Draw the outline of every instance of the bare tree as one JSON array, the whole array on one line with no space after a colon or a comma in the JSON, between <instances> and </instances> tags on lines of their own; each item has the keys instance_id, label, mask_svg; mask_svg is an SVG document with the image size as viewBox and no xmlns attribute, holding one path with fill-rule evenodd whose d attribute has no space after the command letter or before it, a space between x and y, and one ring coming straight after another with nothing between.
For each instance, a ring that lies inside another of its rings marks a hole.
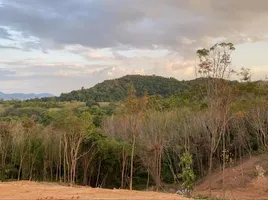
<instances>
[{"instance_id":1,"label":"bare tree","mask_svg":"<svg viewBox=\"0 0 268 200\"><path fill-rule=\"evenodd\" d=\"M219 43L221 44L216 44L209 49L201 49L196 52L199 58L199 62L197 72L198 76L205 78L206 83L203 91L204 93L203 97L204 103L208 107L209 120L205 125L210 136L210 145L209 168L209 176L211 175L212 167L212 163L213 155L221 139L222 139L223 164L222 168L223 182L223 196L225 196L225 168L226 150L225 137L226 127L229 120L229 116L231 101L231 89L229 80L231 76L234 72L232 64L231 54L235 49L233 43ZM209 185L210 197L211 195L211 180Z\"/></svg>"},{"instance_id":2,"label":"bare tree","mask_svg":"<svg viewBox=\"0 0 268 200\"><path fill-rule=\"evenodd\" d=\"M156 189L158 190L161 185L161 179L162 159L163 154L167 141L167 137L168 129L167 131L169 117L169 113L167 111L166 113L154 111L148 111L142 125L142 133L139 139L139 151L138 153L141 159L156 183Z\"/></svg>"}]
</instances>

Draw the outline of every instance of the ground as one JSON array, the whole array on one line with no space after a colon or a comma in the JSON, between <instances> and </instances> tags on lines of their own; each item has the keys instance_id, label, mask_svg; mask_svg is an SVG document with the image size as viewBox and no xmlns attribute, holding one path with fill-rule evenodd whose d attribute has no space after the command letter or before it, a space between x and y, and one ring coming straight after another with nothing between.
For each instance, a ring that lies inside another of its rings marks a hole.
<instances>
[{"instance_id":1,"label":"ground","mask_svg":"<svg viewBox=\"0 0 268 200\"><path fill-rule=\"evenodd\" d=\"M83 199L96 199L103 200L107 199L112 200L156 200L184 200L188 199L175 194L169 193L146 192L138 191L98 189L94 188L76 186L72 187L63 186L55 183L42 183L26 181L16 181L12 182L6 182L0 183L0 199L29 199L40 200L49 199L54 200ZM241 164L227 168L225 172L225 181L226 199L245 200L268 200L268 178L266 177L268 174L268 153L260 156L253 156L243 161ZM210 177L206 178L198 184L192 196L196 196L200 194L203 196L208 196L209 192L208 186L210 180L212 184L212 194L218 197L222 197L223 192L222 187L222 172L219 170Z\"/></svg>"},{"instance_id":2,"label":"ground","mask_svg":"<svg viewBox=\"0 0 268 200\"><path fill-rule=\"evenodd\" d=\"M241 164L227 168L225 172L225 185L226 195L227 199L244 200L263 200L268 199L268 178L264 175L267 175L268 169L268 155L265 154L260 156L253 156L245 160ZM222 173L220 170L209 178L204 179L204 181L197 186L194 192L195 195L200 194L207 196L209 193L209 180L211 181L212 189L212 194L215 196L222 197L223 193L222 185ZM262 176L260 170L256 169L260 166L263 171Z\"/></svg>"},{"instance_id":3,"label":"ground","mask_svg":"<svg viewBox=\"0 0 268 200\"><path fill-rule=\"evenodd\" d=\"M136 191L120 190L115 189L113 190L104 189L100 189L85 187L72 187L62 186L57 184L51 183L41 183L26 181L17 181L13 182L6 182L0 183L0 199L10 200L16 199L46 200L60 200L79 199L107 200L105 199L114 200L175 200L183 200L187 199L178 195L165 193L149 192Z\"/></svg>"}]
</instances>

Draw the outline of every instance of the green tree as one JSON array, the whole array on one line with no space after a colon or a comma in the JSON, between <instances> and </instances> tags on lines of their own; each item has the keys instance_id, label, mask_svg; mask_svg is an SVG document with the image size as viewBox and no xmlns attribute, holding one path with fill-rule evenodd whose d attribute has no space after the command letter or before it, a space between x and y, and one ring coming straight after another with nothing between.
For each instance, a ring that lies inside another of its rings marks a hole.
<instances>
[{"instance_id":1,"label":"green tree","mask_svg":"<svg viewBox=\"0 0 268 200\"><path fill-rule=\"evenodd\" d=\"M183 183L182 184L183 188L187 189L188 192L192 191L194 186L195 180L195 175L193 169L193 161L192 156L189 151L187 151L180 157L180 161L179 166L180 167L182 171L178 176L178 177L182 179ZM190 194L191 193L187 194L190 195Z\"/></svg>"}]
</instances>

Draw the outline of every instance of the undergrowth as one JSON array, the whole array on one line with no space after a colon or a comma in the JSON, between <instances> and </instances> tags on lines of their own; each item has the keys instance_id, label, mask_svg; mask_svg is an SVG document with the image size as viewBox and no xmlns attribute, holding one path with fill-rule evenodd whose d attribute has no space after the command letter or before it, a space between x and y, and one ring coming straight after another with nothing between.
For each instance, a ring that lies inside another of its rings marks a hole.
<instances>
[{"instance_id":1,"label":"undergrowth","mask_svg":"<svg viewBox=\"0 0 268 200\"><path fill-rule=\"evenodd\" d=\"M216 197L211 197L198 194L199 195L192 196L192 199L196 199L211 200L227 200L229 199Z\"/></svg>"}]
</instances>

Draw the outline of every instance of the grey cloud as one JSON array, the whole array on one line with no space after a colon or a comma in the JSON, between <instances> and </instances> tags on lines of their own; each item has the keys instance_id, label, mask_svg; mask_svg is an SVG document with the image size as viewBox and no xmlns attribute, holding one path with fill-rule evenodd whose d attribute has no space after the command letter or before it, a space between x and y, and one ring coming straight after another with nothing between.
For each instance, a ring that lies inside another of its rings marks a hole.
<instances>
[{"instance_id":1,"label":"grey cloud","mask_svg":"<svg viewBox=\"0 0 268 200\"><path fill-rule=\"evenodd\" d=\"M50 39L60 44L80 44L93 47L104 47L113 46L120 42L116 35L121 32L120 24L125 24L128 20L132 21L136 18L142 18L138 12L126 16L117 12L112 6L117 6L115 5L110 5L104 1L74 1L70 0L64 1L44 1L5 1L3 5L0 9L0 23L20 31L28 33L43 39Z\"/></svg>"},{"instance_id":2,"label":"grey cloud","mask_svg":"<svg viewBox=\"0 0 268 200\"><path fill-rule=\"evenodd\" d=\"M12 40L12 35L7 31L9 30L4 29L6 28L0 27L0 38L5 39Z\"/></svg>"},{"instance_id":3,"label":"grey cloud","mask_svg":"<svg viewBox=\"0 0 268 200\"><path fill-rule=\"evenodd\" d=\"M42 48L41 44L39 42L27 41L26 42L22 42L21 45L23 50L27 51L36 50L43 50L41 51L46 52L46 49Z\"/></svg>"},{"instance_id":4,"label":"grey cloud","mask_svg":"<svg viewBox=\"0 0 268 200\"><path fill-rule=\"evenodd\" d=\"M54 77L54 79L58 79L60 77L68 77L72 79L76 77L87 77L91 75L97 75L99 76L104 74L107 70L113 67L108 65L94 64L83 64L56 62L47 62L40 58L34 58L30 59L21 60L7 61L1 61L0 64L5 67L4 69L10 68L15 71L5 70L0 71L0 75L4 74L1 76L2 80L29 80L31 79L38 80L41 78L50 78Z\"/></svg>"},{"instance_id":5,"label":"grey cloud","mask_svg":"<svg viewBox=\"0 0 268 200\"><path fill-rule=\"evenodd\" d=\"M152 49L154 44L161 48L167 48L181 53L186 59L194 54L195 48L209 44L207 38L213 38L225 36L227 39L232 38L234 43L242 43L246 41L239 36L234 37L233 34L239 32L247 32L250 25L255 23L261 17L267 16L268 0L227 0L223 1L219 0L203 0L201 1L191 0L86 0L77 1L71 0L5 0L0 8L0 25L9 26L15 30L21 31L23 35L31 35L40 38L40 43L34 44L37 46L31 48L38 49L38 46L45 47L39 49L62 48L66 45L73 45L77 44L93 48L106 48L104 47L116 48L123 46L127 48L145 48ZM268 29L264 26L260 26L257 31L267 33ZM191 44L185 44L183 38L198 41ZM255 33L250 33L251 37L255 38Z\"/></svg>"},{"instance_id":6,"label":"grey cloud","mask_svg":"<svg viewBox=\"0 0 268 200\"><path fill-rule=\"evenodd\" d=\"M1 69L0 67L0 76L3 76L1 77L6 76L17 74L16 73L16 72L9 70L5 69Z\"/></svg>"},{"instance_id":7,"label":"grey cloud","mask_svg":"<svg viewBox=\"0 0 268 200\"><path fill-rule=\"evenodd\" d=\"M26 41L28 42L20 42L19 44L15 43L13 43L5 45L0 44L0 49L8 49L19 50L28 52L34 50L40 50L44 52L42 53L48 53L48 50L45 49L41 47L39 43L30 41Z\"/></svg>"},{"instance_id":8,"label":"grey cloud","mask_svg":"<svg viewBox=\"0 0 268 200\"><path fill-rule=\"evenodd\" d=\"M121 60L127 60L127 57L114 50L113 49L112 53L115 58Z\"/></svg>"},{"instance_id":9,"label":"grey cloud","mask_svg":"<svg viewBox=\"0 0 268 200\"><path fill-rule=\"evenodd\" d=\"M22 48L10 45L1 45L0 43L0 49L9 49L20 50L24 50Z\"/></svg>"},{"instance_id":10,"label":"grey cloud","mask_svg":"<svg viewBox=\"0 0 268 200\"><path fill-rule=\"evenodd\" d=\"M9 80L13 79L14 75L16 75L16 72L11 70L0 68L0 80Z\"/></svg>"},{"instance_id":11,"label":"grey cloud","mask_svg":"<svg viewBox=\"0 0 268 200\"><path fill-rule=\"evenodd\" d=\"M113 66L108 66L101 68L94 71L93 71L92 75L97 75L97 76L101 75L105 75L109 73L107 72L110 72L112 70Z\"/></svg>"},{"instance_id":12,"label":"grey cloud","mask_svg":"<svg viewBox=\"0 0 268 200\"><path fill-rule=\"evenodd\" d=\"M37 69L35 70L39 70L43 69L46 70L53 69L51 70L63 69L67 69L76 71L77 70L97 69L102 68L107 66L108 65L94 64L80 64L69 62L47 62L42 58L37 58L32 58L20 60L6 61L1 61L0 64L8 66L12 66L13 68L20 69L23 65L23 69L32 70Z\"/></svg>"}]
</instances>

